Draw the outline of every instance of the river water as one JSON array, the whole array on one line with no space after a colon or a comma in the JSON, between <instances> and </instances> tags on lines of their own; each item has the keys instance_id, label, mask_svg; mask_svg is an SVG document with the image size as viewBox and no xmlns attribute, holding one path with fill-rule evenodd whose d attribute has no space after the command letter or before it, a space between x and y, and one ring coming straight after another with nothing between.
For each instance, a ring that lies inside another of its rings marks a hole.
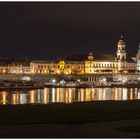
<instances>
[{"instance_id":1,"label":"river water","mask_svg":"<svg viewBox=\"0 0 140 140\"><path fill-rule=\"evenodd\" d=\"M26 91L1 91L0 94L0 104L3 105L11 104L15 105L20 104L41 104L60 103L66 103L81 102L88 101L107 100L129 100L140 99L140 89L136 88L46 88L42 89L37 89Z\"/></svg>"}]
</instances>

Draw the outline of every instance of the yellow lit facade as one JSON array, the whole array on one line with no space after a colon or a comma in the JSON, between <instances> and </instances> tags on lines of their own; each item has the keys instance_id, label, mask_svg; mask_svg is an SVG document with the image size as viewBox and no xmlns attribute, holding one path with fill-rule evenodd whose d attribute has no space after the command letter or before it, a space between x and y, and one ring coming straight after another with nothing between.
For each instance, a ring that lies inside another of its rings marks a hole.
<instances>
[{"instance_id":1,"label":"yellow lit facade","mask_svg":"<svg viewBox=\"0 0 140 140\"><path fill-rule=\"evenodd\" d=\"M108 74L123 73L127 73L131 72L135 73L137 68L137 64L136 61L130 60L127 59L127 56L125 48L126 48L126 46L123 38L122 35L120 39L118 42L117 47L116 56L112 57L109 57L112 55L105 56L104 58L102 57L97 59L96 54L91 52L87 55L85 59L81 61L71 61L67 60L51 61L39 61L23 62L25 61L19 62L13 62L6 66L0 66L0 74L9 74L7 73L14 74L47 74L63 74L67 75L72 74Z\"/></svg>"},{"instance_id":2,"label":"yellow lit facade","mask_svg":"<svg viewBox=\"0 0 140 140\"><path fill-rule=\"evenodd\" d=\"M66 62L63 60L61 60L57 62L47 62L43 61L45 62L41 61L31 62L30 69L31 67L31 73L34 74L84 74L84 63L82 62L70 62L72 61L68 62L66 60Z\"/></svg>"},{"instance_id":3,"label":"yellow lit facade","mask_svg":"<svg viewBox=\"0 0 140 140\"><path fill-rule=\"evenodd\" d=\"M9 70L8 66L0 66L0 74L5 74L9 73Z\"/></svg>"},{"instance_id":4,"label":"yellow lit facade","mask_svg":"<svg viewBox=\"0 0 140 140\"><path fill-rule=\"evenodd\" d=\"M106 58L95 59L97 58L93 56L95 55L91 52L87 55L87 59L86 59L82 61L69 61L61 60L57 62L36 62L32 62L31 65L31 73L36 74L42 73L43 74L96 74L121 73L128 73L131 71L135 72L136 68L136 62L132 61L134 60L128 61L125 49L126 46L123 38L121 35L121 39L118 41L117 48L116 57L111 58L111 60L107 55Z\"/></svg>"}]
</instances>

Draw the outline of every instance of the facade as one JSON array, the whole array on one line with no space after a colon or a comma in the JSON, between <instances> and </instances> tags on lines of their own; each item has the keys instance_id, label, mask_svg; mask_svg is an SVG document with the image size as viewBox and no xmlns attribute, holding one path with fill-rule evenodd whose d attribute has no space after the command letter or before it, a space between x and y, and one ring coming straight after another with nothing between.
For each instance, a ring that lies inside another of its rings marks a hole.
<instances>
[{"instance_id":1,"label":"facade","mask_svg":"<svg viewBox=\"0 0 140 140\"><path fill-rule=\"evenodd\" d=\"M9 67L6 65L1 65L0 68L0 74L8 74L9 72Z\"/></svg>"},{"instance_id":2,"label":"facade","mask_svg":"<svg viewBox=\"0 0 140 140\"><path fill-rule=\"evenodd\" d=\"M30 70L32 74L84 74L84 63L82 62L77 62L67 61L61 60L59 61L37 61L31 62L30 66Z\"/></svg>"},{"instance_id":3,"label":"facade","mask_svg":"<svg viewBox=\"0 0 140 140\"><path fill-rule=\"evenodd\" d=\"M2 61L5 63L1 64L0 65L0 74L30 74L31 73L30 70L30 61L22 60L23 61L19 60L11 60L7 62Z\"/></svg>"},{"instance_id":4,"label":"facade","mask_svg":"<svg viewBox=\"0 0 140 140\"><path fill-rule=\"evenodd\" d=\"M14 61L10 63L8 67L8 73L13 74L30 74L30 62L26 61Z\"/></svg>"},{"instance_id":5,"label":"facade","mask_svg":"<svg viewBox=\"0 0 140 140\"><path fill-rule=\"evenodd\" d=\"M85 73L88 74L92 74L107 73L115 73L117 67L117 63L113 60L108 58L107 60L103 59L102 60L98 59L94 59L93 54L91 53L90 52L87 60L85 60ZM92 57L93 59L91 59Z\"/></svg>"},{"instance_id":6,"label":"facade","mask_svg":"<svg viewBox=\"0 0 140 140\"><path fill-rule=\"evenodd\" d=\"M103 57L100 59L96 59L92 53L89 53L88 58L89 59L85 60L85 73L88 74L92 74L97 73L95 74L104 73L129 73L133 72L134 73L136 69L136 62L132 59L127 58L127 56L125 48L126 46L122 35L121 38L118 42L117 47L116 57L114 57L111 55L105 55L105 57L101 56Z\"/></svg>"},{"instance_id":7,"label":"facade","mask_svg":"<svg viewBox=\"0 0 140 140\"><path fill-rule=\"evenodd\" d=\"M65 75L72 74L107 74L126 73L136 73L136 70L140 70L140 48L139 50L135 60L130 58L128 58L126 51L126 45L122 35L119 41L118 40L116 55L114 56L109 54L105 55L106 54L100 55L94 54L91 52L84 58L81 60L70 60L64 59L66 60L50 61L13 61L9 63L6 65L0 65L0 74L4 74L8 73L13 74L58 74L67 74Z\"/></svg>"}]
</instances>

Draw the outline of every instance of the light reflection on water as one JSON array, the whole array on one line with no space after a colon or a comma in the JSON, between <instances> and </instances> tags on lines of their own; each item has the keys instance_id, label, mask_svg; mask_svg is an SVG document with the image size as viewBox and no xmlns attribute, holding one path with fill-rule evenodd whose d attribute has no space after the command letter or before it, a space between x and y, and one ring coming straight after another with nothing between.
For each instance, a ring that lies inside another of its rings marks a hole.
<instances>
[{"instance_id":1,"label":"light reflection on water","mask_svg":"<svg viewBox=\"0 0 140 140\"><path fill-rule=\"evenodd\" d=\"M38 89L27 91L1 91L0 94L0 103L1 105L12 104L14 105L19 104L40 104L59 103L67 103L80 102L87 101L106 100L127 100L140 99L140 90L136 88L84 88L79 89L75 88L45 88L43 89Z\"/></svg>"}]
</instances>

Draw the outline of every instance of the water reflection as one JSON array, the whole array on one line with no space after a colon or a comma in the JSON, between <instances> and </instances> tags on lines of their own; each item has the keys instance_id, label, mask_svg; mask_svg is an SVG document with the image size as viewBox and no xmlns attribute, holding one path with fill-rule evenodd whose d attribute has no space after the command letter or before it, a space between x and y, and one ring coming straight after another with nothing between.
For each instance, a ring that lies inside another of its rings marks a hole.
<instances>
[{"instance_id":1,"label":"water reflection","mask_svg":"<svg viewBox=\"0 0 140 140\"><path fill-rule=\"evenodd\" d=\"M0 103L1 105L12 104L14 105L19 104L41 104L58 103L62 103L60 102L67 103L80 102L87 101L106 100L127 100L140 99L140 89L134 88L88 88L82 89L84 88L79 89L75 88L45 88L43 89L38 89L27 91L1 91L0 94Z\"/></svg>"}]
</instances>

